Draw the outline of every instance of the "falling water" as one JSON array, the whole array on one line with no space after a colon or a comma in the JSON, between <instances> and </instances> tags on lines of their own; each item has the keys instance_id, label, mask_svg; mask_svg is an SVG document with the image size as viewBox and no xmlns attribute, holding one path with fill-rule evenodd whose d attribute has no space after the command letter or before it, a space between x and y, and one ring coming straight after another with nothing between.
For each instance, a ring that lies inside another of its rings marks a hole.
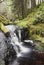
<instances>
[{"instance_id":1,"label":"falling water","mask_svg":"<svg viewBox=\"0 0 44 65\"><path fill-rule=\"evenodd\" d=\"M14 49L15 50L17 54L16 55L16 60L14 60L12 64L10 63L9 65L19 65L19 62L18 64L17 59L21 58L19 57L26 57L27 58L31 55L29 55L31 51L31 49L25 46L23 46L24 43L19 41L19 40L16 34L14 33L12 37L11 35L11 44L13 45Z\"/></svg>"},{"instance_id":2,"label":"falling water","mask_svg":"<svg viewBox=\"0 0 44 65\"><path fill-rule=\"evenodd\" d=\"M21 30L18 31L19 35L19 40L21 43Z\"/></svg>"},{"instance_id":3,"label":"falling water","mask_svg":"<svg viewBox=\"0 0 44 65\"><path fill-rule=\"evenodd\" d=\"M33 54L32 55L32 50L30 46L28 45L29 46L25 45L25 41L27 44L29 42L33 44L32 40L27 40L27 43L26 40L23 42L21 42L21 32L20 28L19 30L17 26L11 25L7 25L9 26L5 26L10 30L10 36L11 37L7 38L7 42L8 40L10 41L6 43L11 46L12 45L16 53L16 61L15 58L13 62L12 60L12 64L11 63L10 61L8 65L10 65L20 65L16 63L17 61L17 59L22 58L31 58ZM17 30L18 29L19 39L16 33L15 34L15 30Z\"/></svg>"}]
</instances>

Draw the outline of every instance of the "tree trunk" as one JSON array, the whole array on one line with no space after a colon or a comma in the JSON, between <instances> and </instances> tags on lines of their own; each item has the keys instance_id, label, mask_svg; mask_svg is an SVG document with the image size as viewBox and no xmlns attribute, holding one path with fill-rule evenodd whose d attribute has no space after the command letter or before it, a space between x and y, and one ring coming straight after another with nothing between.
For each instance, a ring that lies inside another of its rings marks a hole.
<instances>
[{"instance_id":1,"label":"tree trunk","mask_svg":"<svg viewBox=\"0 0 44 65\"><path fill-rule=\"evenodd\" d=\"M22 0L21 4L22 12L22 19L26 17L27 13L27 0Z\"/></svg>"},{"instance_id":2,"label":"tree trunk","mask_svg":"<svg viewBox=\"0 0 44 65\"><path fill-rule=\"evenodd\" d=\"M35 0L31 0L31 8L34 8L36 5L36 1Z\"/></svg>"}]
</instances>

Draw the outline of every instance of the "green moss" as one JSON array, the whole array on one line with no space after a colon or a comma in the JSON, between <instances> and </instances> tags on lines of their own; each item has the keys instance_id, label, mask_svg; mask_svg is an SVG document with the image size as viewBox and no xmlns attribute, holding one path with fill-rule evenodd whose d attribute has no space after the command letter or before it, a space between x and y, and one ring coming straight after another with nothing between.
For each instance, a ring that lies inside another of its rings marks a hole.
<instances>
[{"instance_id":1,"label":"green moss","mask_svg":"<svg viewBox=\"0 0 44 65\"><path fill-rule=\"evenodd\" d=\"M12 24L13 23L4 17L5 16L0 15L0 22L6 25L8 24Z\"/></svg>"},{"instance_id":2,"label":"green moss","mask_svg":"<svg viewBox=\"0 0 44 65\"><path fill-rule=\"evenodd\" d=\"M5 25L10 24L14 24L3 16L1 14L0 16L0 29L5 33L9 32L9 31L5 26Z\"/></svg>"},{"instance_id":3,"label":"green moss","mask_svg":"<svg viewBox=\"0 0 44 65\"><path fill-rule=\"evenodd\" d=\"M3 23L0 23L0 29L5 33L9 32L9 30L5 27Z\"/></svg>"},{"instance_id":4,"label":"green moss","mask_svg":"<svg viewBox=\"0 0 44 65\"><path fill-rule=\"evenodd\" d=\"M40 44L36 44L36 50L38 50L40 52L44 51L43 49L44 49Z\"/></svg>"},{"instance_id":5,"label":"green moss","mask_svg":"<svg viewBox=\"0 0 44 65\"><path fill-rule=\"evenodd\" d=\"M29 14L25 19L18 21L20 20L15 21L16 24L20 26L24 26L24 27L28 24L29 25L34 23L34 21L36 21L38 17L42 16L43 13L44 15L44 3L42 3L39 7L38 9L37 7L33 9L31 13L29 13ZM43 18L44 20L44 17ZM40 17L40 19L41 19L41 18ZM25 22L25 23L24 24L24 22Z\"/></svg>"},{"instance_id":6,"label":"green moss","mask_svg":"<svg viewBox=\"0 0 44 65\"><path fill-rule=\"evenodd\" d=\"M32 10L32 12L30 12L26 18L22 20L16 20L15 23L16 24L19 26L21 26L25 28L25 27L29 27L29 38L33 39L34 40L40 40L43 44L44 42L44 1L43 3Z\"/></svg>"}]
</instances>

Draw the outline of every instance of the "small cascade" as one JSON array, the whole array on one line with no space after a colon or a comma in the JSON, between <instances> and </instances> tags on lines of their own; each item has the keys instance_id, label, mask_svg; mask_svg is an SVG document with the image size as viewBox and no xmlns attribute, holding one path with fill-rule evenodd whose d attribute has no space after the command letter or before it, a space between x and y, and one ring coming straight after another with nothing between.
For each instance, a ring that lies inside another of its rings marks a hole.
<instances>
[{"instance_id":1,"label":"small cascade","mask_svg":"<svg viewBox=\"0 0 44 65\"><path fill-rule=\"evenodd\" d=\"M16 60L15 60L15 56L18 61L21 58L22 59L22 58L28 58L31 59L32 55L33 55L32 45L33 45L33 43L32 40L28 40L27 41L25 40L23 42L21 41L21 37L23 37L21 36L21 30L20 29L19 30L17 26L14 26L14 25L8 25L8 26L6 26L10 30L10 37L9 37L5 39L5 42L7 47L6 56L5 58L6 65L9 65L10 64L10 65L15 65ZM13 63L13 59L14 59L14 63ZM15 32L17 30L17 33ZM31 46L30 46L31 43ZM17 34L18 33L18 35ZM12 62L12 64L11 63ZM27 45L26 44L27 44ZM9 62L9 63L8 62ZM8 63L8 64L7 63Z\"/></svg>"},{"instance_id":2,"label":"small cascade","mask_svg":"<svg viewBox=\"0 0 44 65\"><path fill-rule=\"evenodd\" d=\"M10 30L10 35L11 37L10 38L11 38L11 41L10 44L12 44L13 47L16 52L16 53L18 55L19 52L20 52L20 46L21 46L21 30L19 29L16 26L13 26L13 25L12 26L11 25L6 26ZM18 33L18 36L17 36L17 33ZM17 28L17 29L16 28ZM18 29L18 30L17 29ZM17 31L16 30L17 30Z\"/></svg>"},{"instance_id":3,"label":"small cascade","mask_svg":"<svg viewBox=\"0 0 44 65\"><path fill-rule=\"evenodd\" d=\"M20 54L20 53L27 53L27 52L30 52L30 48L26 47L26 46L23 46L24 42L21 42L21 30L18 27L16 28L16 26L13 26L13 25L12 26L11 25L6 26L10 30L10 35L11 35L11 43L9 43L12 44L17 54L18 57L18 54ZM31 43L32 42L33 45L33 43L32 40L26 40L29 41ZM18 34L18 37L17 37L17 34ZM17 32L17 34L16 33ZM16 30L17 30L17 31ZM16 32L15 31L16 31Z\"/></svg>"},{"instance_id":4,"label":"small cascade","mask_svg":"<svg viewBox=\"0 0 44 65\"><path fill-rule=\"evenodd\" d=\"M11 39L11 44L13 45L14 49L18 55L18 50L19 52L18 48L17 48L20 42L19 42L18 38L14 32L13 38L12 36Z\"/></svg>"},{"instance_id":5,"label":"small cascade","mask_svg":"<svg viewBox=\"0 0 44 65\"><path fill-rule=\"evenodd\" d=\"M13 45L15 52L16 50L17 56L16 54L17 58L22 57L28 57L30 56L26 54L31 54L29 53L33 50L27 46L28 47L26 47L24 42L19 41L19 40L16 34L14 32L13 37L11 37L11 44ZM28 41L32 44L31 47L33 45L33 41L31 40L26 40ZM29 42L24 41L27 43Z\"/></svg>"}]
</instances>

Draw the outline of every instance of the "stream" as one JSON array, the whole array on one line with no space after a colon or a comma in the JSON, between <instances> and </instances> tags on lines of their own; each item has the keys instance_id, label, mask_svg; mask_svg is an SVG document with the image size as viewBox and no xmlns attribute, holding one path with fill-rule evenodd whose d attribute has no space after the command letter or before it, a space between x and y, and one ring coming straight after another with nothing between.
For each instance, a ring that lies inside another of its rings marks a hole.
<instances>
[{"instance_id":1,"label":"stream","mask_svg":"<svg viewBox=\"0 0 44 65\"><path fill-rule=\"evenodd\" d=\"M35 61L34 52L34 48L35 46L33 41L31 40L26 40L20 41L22 40L21 36L22 37L20 28L18 26L10 25L5 26L8 28L10 32L10 35L11 36L7 37L3 34L4 33L0 31L0 60L1 58L4 59L5 63L5 65L22 65L33 64L34 59Z\"/></svg>"}]
</instances>

